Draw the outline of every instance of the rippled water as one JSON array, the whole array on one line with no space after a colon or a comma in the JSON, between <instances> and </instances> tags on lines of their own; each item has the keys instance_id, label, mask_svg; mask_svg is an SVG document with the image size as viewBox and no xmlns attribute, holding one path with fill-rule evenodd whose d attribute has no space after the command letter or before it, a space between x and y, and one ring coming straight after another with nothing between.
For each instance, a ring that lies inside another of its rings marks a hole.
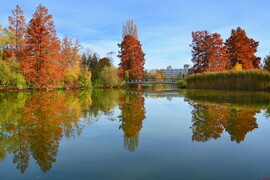
<instances>
[{"instance_id":1,"label":"rippled water","mask_svg":"<svg viewBox=\"0 0 270 180\"><path fill-rule=\"evenodd\" d=\"M142 92L119 90L95 90L91 91L79 91L71 92L65 91L43 92L10 92L0 93L0 179L208 179L257 179L270 176L270 93L262 92L197 91L199 90L179 91Z\"/></svg>"}]
</instances>

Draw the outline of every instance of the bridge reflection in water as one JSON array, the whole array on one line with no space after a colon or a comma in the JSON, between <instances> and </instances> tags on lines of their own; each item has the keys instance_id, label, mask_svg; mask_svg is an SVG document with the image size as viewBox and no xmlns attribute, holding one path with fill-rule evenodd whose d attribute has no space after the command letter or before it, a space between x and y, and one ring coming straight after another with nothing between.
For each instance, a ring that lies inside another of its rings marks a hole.
<instances>
[{"instance_id":1,"label":"bridge reflection in water","mask_svg":"<svg viewBox=\"0 0 270 180\"><path fill-rule=\"evenodd\" d=\"M122 138L123 146L127 151L134 152L141 146L140 153L148 146L145 142L153 142L157 140L158 144L151 149L154 154L157 146L160 150L164 144L160 144L156 137L162 137L158 134L152 134L154 138L150 139L145 134L140 136L142 130L147 131L152 131L157 128L158 132L168 133L167 124L176 123L172 126L181 126L181 119L177 120L185 112L190 114L188 121L191 125L187 125L188 131L179 132L181 136L189 138L189 141L205 143L223 137L219 144L225 141L226 137L239 144L245 140L246 136L256 129L258 135L259 124L256 117L270 118L270 94L266 92L243 92L199 90L166 90L162 88L157 91L149 91L153 87L138 91L127 91L119 89L105 90L40 92L0 92L0 161L7 164L14 163L16 168L22 173L31 172L32 163L36 164L45 173L53 168L53 164L60 158L60 165L63 158L63 153L57 153L62 143L76 143L68 147L62 145L61 149L71 152L69 148L75 146L79 143L86 144L91 140L92 146L82 146L86 152L97 153L96 149L102 149L106 160L111 158L112 151L108 145L115 147L120 144L116 138ZM86 163L95 162L91 157L85 158L79 149L75 158L84 159L77 162L83 163L85 159L90 158ZM164 121L163 119L167 118L166 107L176 120ZM169 103L163 100L154 101L153 98L166 98L173 101ZM164 126L157 127L157 124L165 122ZM167 106L158 106L161 101ZM99 128L105 122L104 129ZM192 136L184 134L190 131ZM88 133L92 133L89 139L84 137L89 137ZM108 140L116 139L108 144ZM7 176L15 172L15 169L12 173L8 172ZM101 120L97 126L93 125ZM76 151L72 151L71 158ZM99 163L94 165L99 168ZM106 128L110 125L110 131ZM120 154L120 150L114 153ZM179 143L179 148L183 146ZM153 103L157 106L152 107ZM155 118L159 119L158 123ZM102 134L97 136L94 134Z\"/></svg>"},{"instance_id":2,"label":"bridge reflection in water","mask_svg":"<svg viewBox=\"0 0 270 180\"><path fill-rule=\"evenodd\" d=\"M160 78L156 79L140 79L128 80L126 84L128 85L135 84L178 84L180 80L181 79L167 78Z\"/></svg>"},{"instance_id":3,"label":"bridge reflection in water","mask_svg":"<svg viewBox=\"0 0 270 180\"><path fill-rule=\"evenodd\" d=\"M129 93L127 94L134 95L132 94L137 95L143 95L144 97L159 98L159 97L164 98L164 97L169 98L184 97L185 92L183 91L175 90L171 90L155 91L136 91L131 90L127 91Z\"/></svg>"}]
</instances>

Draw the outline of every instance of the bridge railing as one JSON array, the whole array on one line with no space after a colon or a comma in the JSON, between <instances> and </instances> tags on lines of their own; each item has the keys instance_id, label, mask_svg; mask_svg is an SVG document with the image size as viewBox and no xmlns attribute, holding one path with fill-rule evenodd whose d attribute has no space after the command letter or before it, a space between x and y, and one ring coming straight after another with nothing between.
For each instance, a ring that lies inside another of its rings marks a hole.
<instances>
[{"instance_id":1,"label":"bridge railing","mask_svg":"<svg viewBox=\"0 0 270 180\"><path fill-rule=\"evenodd\" d=\"M181 79L167 78L154 78L150 79L133 79L126 81L129 83L134 83L145 82L143 83L148 82L179 82L180 80Z\"/></svg>"}]
</instances>

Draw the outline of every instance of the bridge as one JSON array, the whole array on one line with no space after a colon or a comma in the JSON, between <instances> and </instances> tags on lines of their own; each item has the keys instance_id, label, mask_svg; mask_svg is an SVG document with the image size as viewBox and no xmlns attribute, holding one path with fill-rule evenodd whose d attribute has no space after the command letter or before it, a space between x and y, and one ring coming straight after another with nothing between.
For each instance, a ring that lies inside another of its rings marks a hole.
<instances>
[{"instance_id":1,"label":"bridge","mask_svg":"<svg viewBox=\"0 0 270 180\"><path fill-rule=\"evenodd\" d=\"M180 81L179 79L167 78L162 78L164 79L158 78L160 79L137 79L129 80L125 83L128 85L135 84L170 84L174 85L178 84L179 80Z\"/></svg>"},{"instance_id":2,"label":"bridge","mask_svg":"<svg viewBox=\"0 0 270 180\"><path fill-rule=\"evenodd\" d=\"M184 97L185 95L186 94L178 90L172 90L156 91L138 91L128 90L127 93L129 94L142 95L146 97L159 98L165 97L169 98L176 97Z\"/></svg>"}]
</instances>

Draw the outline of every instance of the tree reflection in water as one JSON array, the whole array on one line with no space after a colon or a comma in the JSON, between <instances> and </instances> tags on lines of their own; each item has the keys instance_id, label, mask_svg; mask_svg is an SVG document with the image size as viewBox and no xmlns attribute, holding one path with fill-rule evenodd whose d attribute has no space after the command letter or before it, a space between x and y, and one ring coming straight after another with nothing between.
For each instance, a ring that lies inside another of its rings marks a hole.
<instances>
[{"instance_id":1,"label":"tree reflection in water","mask_svg":"<svg viewBox=\"0 0 270 180\"><path fill-rule=\"evenodd\" d=\"M121 110L121 115L118 117L122 124L118 127L124 131L124 146L128 151L133 152L138 148L139 142L139 134L142 127L142 121L146 118L145 115L146 112L144 106L144 101L145 101L144 97L139 95L133 94L127 94L121 98L119 105L119 109Z\"/></svg>"},{"instance_id":2,"label":"tree reflection in water","mask_svg":"<svg viewBox=\"0 0 270 180\"><path fill-rule=\"evenodd\" d=\"M90 124L98 120L100 115L104 114L109 117L113 109L117 107L119 100L123 93L121 90L102 90L98 91L67 91L45 92L40 92L30 93L26 92L0 93L0 133L0 160L4 160L7 155L13 153L13 161L23 174L28 166L31 155L43 172L50 170L57 157L59 143L63 136L67 138L78 136L80 136L85 125ZM110 121L115 119L109 118Z\"/></svg>"},{"instance_id":3,"label":"tree reflection in water","mask_svg":"<svg viewBox=\"0 0 270 180\"><path fill-rule=\"evenodd\" d=\"M110 120L119 120L120 124L119 129L123 131L124 135L124 148L133 153L139 147L139 135L143 125L143 121L146 117L145 102L145 97L158 98L162 98L185 97L185 100L194 108L192 111L192 123L193 141L205 142L210 140L219 138L225 130L229 133L232 141L239 143L244 140L247 133L258 127L255 116L262 109L266 109L265 115L269 118L270 110L269 106L270 99L269 94L250 95L246 94L238 94L226 95L211 93L193 93L192 91L174 92L163 92L143 94L139 93L128 93L121 90L95 90L91 91L67 91L45 92L18 92L0 93L0 160L4 160L8 154L13 154L13 162L22 173L26 172L31 156L44 172L49 171L56 160L60 141L63 136L69 138L81 135L83 129L86 125L90 125L97 121L102 117L106 117ZM114 116L114 109L119 105L120 115L117 117Z\"/></svg>"},{"instance_id":4,"label":"tree reflection in water","mask_svg":"<svg viewBox=\"0 0 270 180\"><path fill-rule=\"evenodd\" d=\"M192 111L192 124L191 128L193 133L192 139L193 141L204 142L208 141L211 139L218 139L224 130L230 134L231 140L239 143L244 141L246 134L259 127L258 126L255 115L261 111L261 109L267 109L269 104L270 100L269 94L265 93L241 92L230 92L226 95L227 92L219 92L211 91L211 93L204 91L194 91L190 90L192 91L188 91L187 96L189 100L189 104L194 108ZM266 110L266 116L268 114Z\"/></svg>"},{"instance_id":5,"label":"tree reflection in water","mask_svg":"<svg viewBox=\"0 0 270 180\"><path fill-rule=\"evenodd\" d=\"M196 104L192 104L194 109L192 112L192 122L193 124L191 128L193 132L192 140L194 141L205 142L211 139L215 139L219 138L222 133L223 133L224 129L230 134L232 141L239 143L244 140L247 133L258 127L255 116L259 111L253 110L242 109L238 110L220 106L216 105L202 104L200 103Z\"/></svg>"},{"instance_id":6,"label":"tree reflection in water","mask_svg":"<svg viewBox=\"0 0 270 180\"><path fill-rule=\"evenodd\" d=\"M52 168L52 163L56 162L56 158L59 146L59 142L64 134L67 137L72 137L76 134L80 135L82 128L79 122L80 117L84 116L84 109L91 105L91 94L84 94L83 98L79 99L80 96L75 92L47 92L25 93L22 92L18 93L4 93L0 94L1 97L0 102L0 106L3 107L0 112L0 121L1 135L0 133L1 144L0 148L1 154L1 159L4 160L7 154L12 153L14 154L13 161L23 174L29 165L30 153L44 173Z\"/></svg>"}]
</instances>

